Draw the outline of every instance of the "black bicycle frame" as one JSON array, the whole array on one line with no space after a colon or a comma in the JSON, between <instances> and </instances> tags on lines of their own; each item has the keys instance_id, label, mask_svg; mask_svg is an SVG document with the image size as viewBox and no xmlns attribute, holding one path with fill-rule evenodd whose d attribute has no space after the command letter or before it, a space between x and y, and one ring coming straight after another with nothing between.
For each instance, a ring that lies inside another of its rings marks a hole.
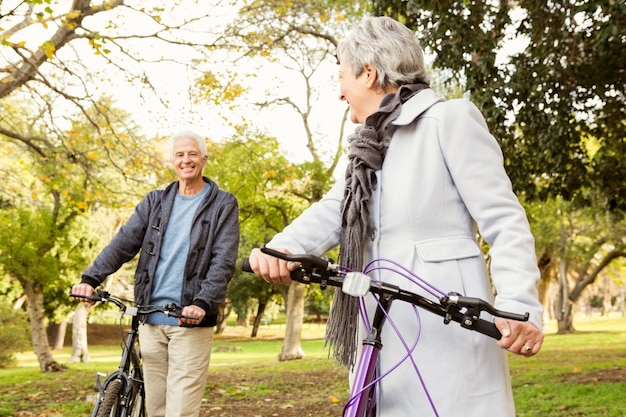
<instances>
[{"instance_id":1,"label":"black bicycle frame","mask_svg":"<svg viewBox=\"0 0 626 417\"><path fill-rule=\"evenodd\" d=\"M105 377L104 381L100 381L103 374L98 373L96 377L96 386L99 392L98 398L98 402L94 408L91 417L95 417L97 414L104 395L104 390L112 380L120 380L122 384L122 390L120 405L125 406L130 399L134 398L133 391L137 386L131 383L131 378L135 379L140 378L142 383L139 389L143 390L143 375L141 369L141 363L140 352L137 351L136 346L138 337L139 315L132 316L131 327L126 336L119 368ZM130 374L131 363L134 367L134 375ZM121 417L125 417L128 410L124 408L124 411ZM143 402L144 400L143 392L140 397Z\"/></svg>"}]
</instances>

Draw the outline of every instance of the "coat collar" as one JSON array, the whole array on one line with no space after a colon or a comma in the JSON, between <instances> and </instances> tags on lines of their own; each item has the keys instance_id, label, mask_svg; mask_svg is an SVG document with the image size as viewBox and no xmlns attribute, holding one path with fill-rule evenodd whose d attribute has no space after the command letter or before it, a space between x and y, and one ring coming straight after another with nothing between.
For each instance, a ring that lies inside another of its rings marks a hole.
<instances>
[{"instance_id":1,"label":"coat collar","mask_svg":"<svg viewBox=\"0 0 626 417\"><path fill-rule=\"evenodd\" d=\"M436 103L446 101L442 98L437 96L435 92L431 89L425 89L417 94L413 97L403 104L400 114L392 123L393 125L402 126L410 124L418 117Z\"/></svg>"}]
</instances>

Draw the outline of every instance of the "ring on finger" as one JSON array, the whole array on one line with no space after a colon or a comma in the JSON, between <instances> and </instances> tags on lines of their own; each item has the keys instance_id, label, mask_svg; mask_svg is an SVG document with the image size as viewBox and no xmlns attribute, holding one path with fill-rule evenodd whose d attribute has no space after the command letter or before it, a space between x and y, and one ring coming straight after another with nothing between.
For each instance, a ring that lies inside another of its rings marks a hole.
<instances>
[{"instance_id":1,"label":"ring on finger","mask_svg":"<svg viewBox=\"0 0 626 417\"><path fill-rule=\"evenodd\" d=\"M531 347L527 345L524 345L523 349L525 352L529 352L531 349Z\"/></svg>"}]
</instances>

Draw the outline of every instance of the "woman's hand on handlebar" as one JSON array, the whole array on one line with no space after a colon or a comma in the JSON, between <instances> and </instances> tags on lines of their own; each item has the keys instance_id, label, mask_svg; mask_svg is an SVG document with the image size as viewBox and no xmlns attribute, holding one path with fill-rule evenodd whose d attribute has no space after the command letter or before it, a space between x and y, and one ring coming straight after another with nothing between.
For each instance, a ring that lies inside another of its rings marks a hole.
<instances>
[{"instance_id":1,"label":"woman's hand on handlebar","mask_svg":"<svg viewBox=\"0 0 626 417\"><path fill-rule=\"evenodd\" d=\"M298 267L292 262L290 262L262 253L259 248L256 248L251 251L249 258L249 263L251 268L256 275L262 278L268 283L283 284L290 284L291 282L290 272ZM274 249L284 253L290 253L287 249Z\"/></svg>"},{"instance_id":2,"label":"woman's hand on handlebar","mask_svg":"<svg viewBox=\"0 0 626 417\"><path fill-rule=\"evenodd\" d=\"M544 338L543 332L530 322L522 322L514 320L509 320L501 318L496 318L495 323L502 334L502 338L497 342L499 346L513 353L528 357L532 356L538 353L541 348Z\"/></svg>"},{"instance_id":3,"label":"woman's hand on handlebar","mask_svg":"<svg viewBox=\"0 0 626 417\"><path fill-rule=\"evenodd\" d=\"M95 291L93 287L88 284L84 283L80 283L73 286L71 290L71 294L73 295L76 300L87 303L92 306L95 302L84 297L91 297ZM76 297L78 296L84 296L82 297Z\"/></svg>"}]
</instances>

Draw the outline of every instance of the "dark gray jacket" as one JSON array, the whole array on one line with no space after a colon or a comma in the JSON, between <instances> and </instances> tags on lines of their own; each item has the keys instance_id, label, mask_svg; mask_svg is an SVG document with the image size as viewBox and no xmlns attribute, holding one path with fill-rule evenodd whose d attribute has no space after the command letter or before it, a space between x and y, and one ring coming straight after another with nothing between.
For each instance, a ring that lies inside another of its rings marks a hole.
<instances>
[{"instance_id":1,"label":"dark gray jacket","mask_svg":"<svg viewBox=\"0 0 626 417\"><path fill-rule=\"evenodd\" d=\"M204 181L210 184L210 190L204 198L194 217L190 234L190 243L181 296L181 306L196 305L208 312L200 326L207 327L216 325L218 307L225 299L228 283L234 274L239 238L238 203L233 194L221 190L210 178L203 177ZM177 181L172 183L164 190L152 191L138 204L130 218L98 256L90 267L83 273L81 282L97 287L111 274L118 270L123 264L131 260L141 250L135 276L135 301L140 304L149 304L151 291L162 243L179 185Z\"/></svg>"}]
</instances>

